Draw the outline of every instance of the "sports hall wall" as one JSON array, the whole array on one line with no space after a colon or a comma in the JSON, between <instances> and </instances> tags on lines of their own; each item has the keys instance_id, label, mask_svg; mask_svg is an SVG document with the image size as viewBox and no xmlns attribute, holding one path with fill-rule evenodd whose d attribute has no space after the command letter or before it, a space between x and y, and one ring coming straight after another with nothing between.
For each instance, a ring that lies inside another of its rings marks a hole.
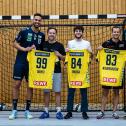
<instances>
[{"instance_id":1,"label":"sports hall wall","mask_svg":"<svg viewBox=\"0 0 126 126\"><path fill-rule=\"evenodd\" d=\"M30 16L37 12L38 12L44 15L77 15L100 14L126 14L126 0L0 0L0 16L26 15ZM0 27L0 102L9 103L7 104L11 103L12 95L12 86L14 82L12 78L14 60L15 60L16 51L13 47L13 41L16 35L21 27L17 27L17 25L26 25L32 22L29 20L0 20L0 25L13 25L13 27ZM85 26L85 39L91 42L92 48L95 55L96 53L96 48L103 42L111 37L111 27L99 27ZM91 87L88 91L89 103L100 103L101 99L101 86L99 86L98 69L98 64L93 60L91 64L90 74L91 76ZM122 23L123 19L66 19L60 20L62 19L56 20L58 19L52 20L54 19L47 20L47 19L43 21L43 25L58 24L88 24L111 23L111 24L118 23ZM73 38L73 27L69 26L68 27L64 26L64 27L57 26L58 32L57 39L64 44L65 48L67 44L67 41ZM66 104L67 94L67 74L66 69L62 68L63 75L62 86L62 105ZM38 89L34 90L33 103L43 103L43 91ZM25 99L25 95L26 89L25 81L23 81L20 94L20 98L19 103L23 103ZM120 92L120 103L124 102L123 101L123 91ZM75 102L79 103L80 96L75 97ZM46 33L47 27L43 27L40 29ZM52 92L52 104L55 100L54 95ZM79 95L78 89L75 95ZM109 102L111 102L111 93ZM41 104L37 104L38 107Z\"/></svg>"}]
</instances>

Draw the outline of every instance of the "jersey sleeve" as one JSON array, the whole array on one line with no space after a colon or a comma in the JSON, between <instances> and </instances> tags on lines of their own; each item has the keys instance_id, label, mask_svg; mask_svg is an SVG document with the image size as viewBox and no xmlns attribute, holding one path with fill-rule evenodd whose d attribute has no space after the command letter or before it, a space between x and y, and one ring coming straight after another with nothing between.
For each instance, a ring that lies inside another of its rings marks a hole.
<instances>
[{"instance_id":1,"label":"jersey sleeve","mask_svg":"<svg viewBox=\"0 0 126 126\"><path fill-rule=\"evenodd\" d=\"M89 43L87 50L91 53L92 53L92 50L90 42Z\"/></svg>"},{"instance_id":2,"label":"jersey sleeve","mask_svg":"<svg viewBox=\"0 0 126 126\"><path fill-rule=\"evenodd\" d=\"M27 57L28 63L30 60L32 51L30 51L29 53L28 51Z\"/></svg>"},{"instance_id":3,"label":"jersey sleeve","mask_svg":"<svg viewBox=\"0 0 126 126\"><path fill-rule=\"evenodd\" d=\"M15 39L18 43L20 43L24 40L23 39L24 30L21 30L17 35Z\"/></svg>"},{"instance_id":4,"label":"jersey sleeve","mask_svg":"<svg viewBox=\"0 0 126 126\"><path fill-rule=\"evenodd\" d=\"M96 55L96 61L99 61L100 59L100 50L99 50Z\"/></svg>"},{"instance_id":5,"label":"jersey sleeve","mask_svg":"<svg viewBox=\"0 0 126 126\"><path fill-rule=\"evenodd\" d=\"M42 50L41 51L43 50L43 45L45 42L45 34L43 32L42 36L42 40L38 50Z\"/></svg>"},{"instance_id":6,"label":"jersey sleeve","mask_svg":"<svg viewBox=\"0 0 126 126\"><path fill-rule=\"evenodd\" d=\"M64 57L66 54L65 49L62 43L60 46L61 50L60 48L60 52Z\"/></svg>"},{"instance_id":7,"label":"jersey sleeve","mask_svg":"<svg viewBox=\"0 0 126 126\"><path fill-rule=\"evenodd\" d=\"M69 51L68 53L67 51L65 59L65 65L68 61L68 55Z\"/></svg>"},{"instance_id":8,"label":"jersey sleeve","mask_svg":"<svg viewBox=\"0 0 126 126\"><path fill-rule=\"evenodd\" d=\"M70 41L68 41L67 46L67 48L71 49L69 48L71 48L70 43Z\"/></svg>"},{"instance_id":9,"label":"jersey sleeve","mask_svg":"<svg viewBox=\"0 0 126 126\"><path fill-rule=\"evenodd\" d=\"M110 43L109 44L109 40L104 42L103 41L102 46L103 48L107 48L107 47Z\"/></svg>"}]
</instances>

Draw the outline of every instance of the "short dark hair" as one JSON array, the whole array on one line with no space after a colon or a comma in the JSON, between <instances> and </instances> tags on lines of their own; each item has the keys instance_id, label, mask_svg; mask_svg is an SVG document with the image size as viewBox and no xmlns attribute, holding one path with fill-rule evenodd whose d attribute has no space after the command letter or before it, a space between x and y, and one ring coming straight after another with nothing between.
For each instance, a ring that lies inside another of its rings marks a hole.
<instances>
[{"instance_id":1,"label":"short dark hair","mask_svg":"<svg viewBox=\"0 0 126 126\"><path fill-rule=\"evenodd\" d=\"M35 12L34 17L36 16L40 16L39 17L43 18L42 14L38 13L36 13Z\"/></svg>"},{"instance_id":2,"label":"short dark hair","mask_svg":"<svg viewBox=\"0 0 126 126\"><path fill-rule=\"evenodd\" d=\"M121 28L118 26L114 26L112 29L112 33L113 31L113 29L116 28L120 29L121 32Z\"/></svg>"},{"instance_id":3,"label":"short dark hair","mask_svg":"<svg viewBox=\"0 0 126 126\"><path fill-rule=\"evenodd\" d=\"M50 27L47 29L47 33L48 33L50 29L54 29L56 32L57 34L57 29L54 27Z\"/></svg>"},{"instance_id":4,"label":"short dark hair","mask_svg":"<svg viewBox=\"0 0 126 126\"><path fill-rule=\"evenodd\" d=\"M79 26L75 26L74 29L74 33L75 31L76 30L82 30L80 31L84 32L84 30L83 26L77 25Z\"/></svg>"}]
</instances>

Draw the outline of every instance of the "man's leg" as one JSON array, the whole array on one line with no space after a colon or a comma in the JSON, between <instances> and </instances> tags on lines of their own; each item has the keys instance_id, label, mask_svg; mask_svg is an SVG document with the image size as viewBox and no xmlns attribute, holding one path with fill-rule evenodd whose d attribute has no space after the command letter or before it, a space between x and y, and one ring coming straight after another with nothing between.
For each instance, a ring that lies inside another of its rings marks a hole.
<instances>
[{"instance_id":1,"label":"man's leg","mask_svg":"<svg viewBox=\"0 0 126 126\"><path fill-rule=\"evenodd\" d=\"M50 95L50 90L44 90L44 105L45 103L44 111L39 118L42 119L49 118L49 109Z\"/></svg>"},{"instance_id":2,"label":"man's leg","mask_svg":"<svg viewBox=\"0 0 126 126\"><path fill-rule=\"evenodd\" d=\"M117 111L118 101L119 103L119 89L113 89L113 112Z\"/></svg>"},{"instance_id":3,"label":"man's leg","mask_svg":"<svg viewBox=\"0 0 126 126\"><path fill-rule=\"evenodd\" d=\"M27 83L27 91L26 104L26 110L30 111L28 110L30 110L31 102L33 94L33 89L29 87L28 82Z\"/></svg>"},{"instance_id":4,"label":"man's leg","mask_svg":"<svg viewBox=\"0 0 126 126\"><path fill-rule=\"evenodd\" d=\"M14 85L13 86L13 104L12 102L13 106L13 110L17 110L17 105L19 94L21 84L21 80L16 80Z\"/></svg>"},{"instance_id":5,"label":"man's leg","mask_svg":"<svg viewBox=\"0 0 126 126\"><path fill-rule=\"evenodd\" d=\"M81 112L87 112L88 110L88 105L87 92L87 88L82 88L81 90L80 88L81 96Z\"/></svg>"},{"instance_id":6,"label":"man's leg","mask_svg":"<svg viewBox=\"0 0 126 126\"><path fill-rule=\"evenodd\" d=\"M81 96L81 110L83 119L88 119L89 118L86 112L88 111L88 105L87 92L87 88L82 88L81 90L80 88Z\"/></svg>"},{"instance_id":7,"label":"man's leg","mask_svg":"<svg viewBox=\"0 0 126 126\"><path fill-rule=\"evenodd\" d=\"M32 97L33 95L33 88L30 88L28 82L28 80L29 68L28 64L25 64L24 69L24 74L26 81L27 86L27 90L26 103L25 116L26 119L32 119L33 117L30 112L29 109L30 111Z\"/></svg>"},{"instance_id":8,"label":"man's leg","mask_svg":"<svg viewBox=\"0 0 126 126\"><path fill-rule=\"evenodd\" d=\"M48 107L49 109L50 96L50 92L44 92L44 99L45 107L45 111L48 113L49 112Z\"/></svg>"},{"instance_id":9,"label":"man's leg","mask_svg":"<svg viewBox=\"0 0 126 126\"><path fill-rule=\"evenodd\" d=\"M72 117L72 113L73 109L74 98L75 88L68 88L68 92L67 103L67 112L68 112L64 117L64 119L68 119Z\"/></svg>"},{"instance_id":10,"label":"man's leg","mask_svg":"<svg viewBox=\"0 0 126 126\"><path fill-rule=\"evenodd\" d=\"M23 74L23 68L22 70L23 66L22 64L15 64L14 67L13 78L15 81L15 82L13 86L12 92L13 96L12 105L13 107L11 115L10 114L9 119L15 119L17 116L17 106L19 94L20 89L19 91L20 88L23 76L22 72Z\"/></svg>"},{"instance_id":11,"label":"man's leg","mask_svg":"<svg viewBox=\"0 0 126 126\"><path fill-rule=\"evenodd\" d=\"M103 87L102 92L102 98L101 111L104 112L107 102L109 91L109 89L104 89Z\"/></svg>"},{"instance_id":12,"label":"man's leg","mask_svg":"<svg viewBox=\"0 0 126 126\"><path fill-rule=\"evenodd\" d=\"M56 111L57 109L56 118L59 119L63 119L63 116L61 112L61 83L62 77L61 73L54 73L53 78L53 90L55 93L55 98L56 102L55 100L56 104Z\"/></svg>"},{"instance_id":13,"label":"man's leg","mask_svg":"<svg viewBox=\"0 0 126 126\"><path fill-rule=\"evenodd\" d=\"M108 93L109 95L109 89L105 88L107 87L102 87L102 99L101 108L101 112L98 113L97 118L98 119L99 119L103 118L105 114L104 113L105 108L107 103Z\"/></svg>"},{"instance_id":14,"label":"man's leg","mask_svg":"<svg viewBox=\"0 0 126 126\"><path fill-rule=\"evenodd\" d=\"M116 113L119 100L119 89L113 89L113 112L112 117L116 119L120 118L119 117L117 113Z\"/></svg>"},{"instance_id":15,"label":"man's leg","mask_svg":"<svg viewBox=\"0 0 126 126\"><path fill-rule=\"evenodd\" d=\"M59 92L55 92L56 102L56 107L60 109L57 109L57 112L61 111L61 93Z\"/></svg>"},{"instance_id":16,"label":"man's leg","mask_svg":"<svg viewBox=\"0 0 126 126\"><path fill-rule=\"evenodd\" d=\"M73 107L74 99L75 88L68 88L68 92L67 105L67 112L72 112L73 111Z\"/></svg>"}]
</instances>

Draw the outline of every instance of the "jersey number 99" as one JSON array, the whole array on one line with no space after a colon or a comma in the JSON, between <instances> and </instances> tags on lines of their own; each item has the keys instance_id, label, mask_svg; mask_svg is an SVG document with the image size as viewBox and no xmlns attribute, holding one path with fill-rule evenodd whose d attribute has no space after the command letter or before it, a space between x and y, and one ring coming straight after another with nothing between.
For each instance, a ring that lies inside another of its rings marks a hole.
<instances>
[{"instance_id":1,"label":"jersey number 99","mask_svg":"<svg viewBox=\"0 0 126 126\"><path fill-rule=\"evenodd\" d=\"M41 68L46 69L47 65L47 58L37 58L37 59L36 63L37 62L36 68Z\"/></svg>"}]
</instances>

